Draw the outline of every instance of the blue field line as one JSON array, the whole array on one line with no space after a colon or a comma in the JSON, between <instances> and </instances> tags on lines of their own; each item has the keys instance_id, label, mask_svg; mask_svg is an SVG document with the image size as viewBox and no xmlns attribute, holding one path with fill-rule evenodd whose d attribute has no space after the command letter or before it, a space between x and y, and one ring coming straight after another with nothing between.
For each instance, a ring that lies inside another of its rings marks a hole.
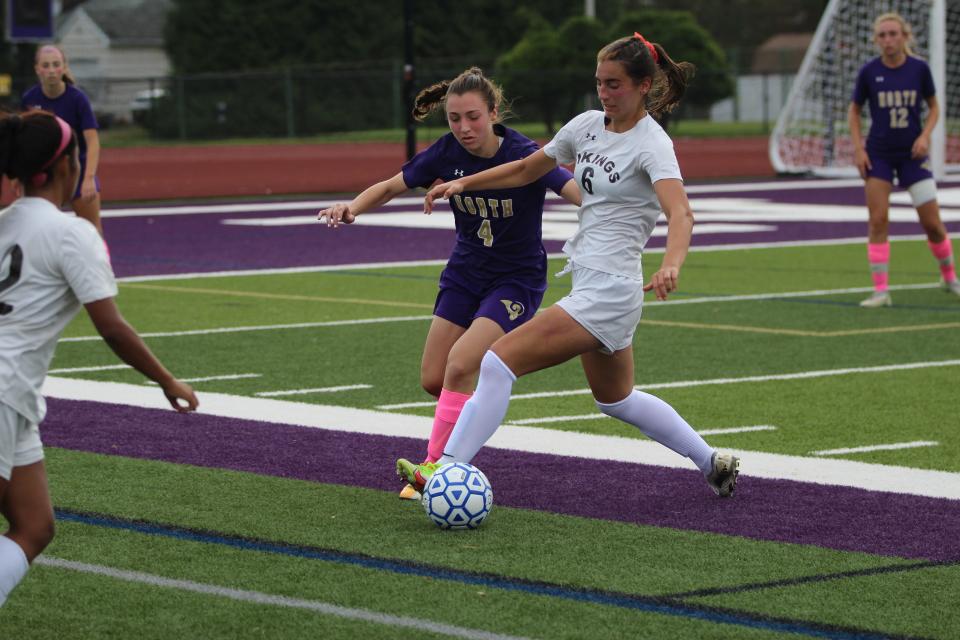
<instances>
[{"instance_id":1,"label":"blue field line","mask_svg":"<svg viewBox=\"0 0 960 640\"><path fill-rule=\"evenodd\" d=\"M774 618L740 611L686 604L670 599L574 588L494 575L487 575L318 548L242 537L233 535L137 520L130 520L104 515L59 508L54 511L59 520L171 538L301 558L306 558L402 574L543 596L547 596L666 615L819 638L864 640L899 637L865 630Z\"/></svg>"}]
</instances>

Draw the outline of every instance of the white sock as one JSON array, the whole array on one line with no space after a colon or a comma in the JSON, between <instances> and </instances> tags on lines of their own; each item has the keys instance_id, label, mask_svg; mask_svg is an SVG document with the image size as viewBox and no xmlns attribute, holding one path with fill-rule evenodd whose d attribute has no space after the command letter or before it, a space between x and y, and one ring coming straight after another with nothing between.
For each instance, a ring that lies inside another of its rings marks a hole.
<instances>
[{"instance_id":1,"label":"white sock","mask_svg":"<svg viewBox=\"0 0 960 640\"><path fill-rule=\"evenodd\" d=\"M711 471L712 456L714 451L670 405L655 396L636 390L621 401L612 404L596 403L601 412L637 427L647 436L683 456L691 459L705 474Z\"/></svg>"},{"instance_id":2,"label":"white sock","mask_svg":"<svg viewBox=\"0 0 960 640\"><path fill-rule=\"evenodd\" d=\"M465 404L438 463L443 464L456 461L470 462L476 454L495 432L505 417L509 403L512 386L517 378L493 351L488 350L481 361L479 380L474 394Z\"/></svg>"},{"instance_id":3,"label":"white sock","mask_svg":"<svg viewBox=\"0 0 960 640\"><path fill-rule=\"evenodd\" d=\"M30 566L23 550L16 542L5 536L0 536L0 607L4 603L10 593L24 577Z\"/></svg>"}]
</instances>

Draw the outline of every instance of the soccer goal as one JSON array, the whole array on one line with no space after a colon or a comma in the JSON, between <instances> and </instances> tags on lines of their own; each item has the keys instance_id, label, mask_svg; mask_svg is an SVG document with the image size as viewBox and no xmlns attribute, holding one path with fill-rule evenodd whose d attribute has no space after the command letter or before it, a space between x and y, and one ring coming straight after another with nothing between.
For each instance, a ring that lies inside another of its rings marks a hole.
<instances>
[{"instance_id":1,"label":"soccer goal","mask_svg":"<svg viewBox=\"0 0 960 640\"><path fill-rule=\"evenodd\" d=\"M873 20L882 13L895 10L911 24L914 34L914 52L931 64L941 115L931 141L931 155L936 175L942 179L945 173L960 173L960 0L830 0L799 70L769 141L769 155L774 168L781 173L810 173L826 176L856 176L847 117L853 86L860 67L878 53L872 43ZM865 118L863 131L865 135L869 123ZM865 104L864 115L869 115Z\"/></svg>"}]
</instances>

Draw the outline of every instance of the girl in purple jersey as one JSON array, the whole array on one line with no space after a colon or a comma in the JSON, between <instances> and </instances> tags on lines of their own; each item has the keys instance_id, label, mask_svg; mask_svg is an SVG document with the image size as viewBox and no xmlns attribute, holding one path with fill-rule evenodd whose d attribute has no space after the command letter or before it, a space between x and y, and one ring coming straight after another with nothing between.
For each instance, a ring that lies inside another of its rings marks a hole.
<instances>
[{"instance_id":1,"label":"girl in purple jersey","mask_svg":"<svg viewBox=\"0 0 960 640\"><path fill-rule=\"evenodd\" d=\"M10 527L0 538L0 606L28 571L29 565L53 539L54 515L49 493L39 426L47 408L41 390L60 335L83 305L100 336L121 359L158 384L172 407L181 412L195 411L199 403L191 387L171 375L122 316L113 299L118 291L102 239L86 220L63 214L60 208L74 196L80 174L77 137L68 123L48 112L34 110L23 115L0 115L0 173L20 183L23 195L0 213L0 510Z\"/></svg>"},{"instance_id":2,"label":"girl in purple jersey","mask_svg":"<svg viewBox=\"0 0 960 640\"><path fill-rule=\"evenodd\" d=\"M545 192L548 187L573 204L580 205L580 193L568 170L557 168L537 182L517 189L482 190L466 193L452 203L458 239L441 277L433 318L424 347L421 366L421 385L438 400L425 460L438 460L466 401L472 395L483 354L501 336L532 318L539 306L546 288L546 255L541 242L541 225ZM408 190L470 174L527 156L537 150L537 145L514 130L501 126L503 98L501 89L473 67L452 80L439 83L419 92L413 112L419 121L442 105L451 131L404 165L400 173L365 190L349 203L338 203L319 212L318 217L330 226L353 223L361 213L383 205ZM417 499L417 493L409 484L401 493L402 498Z\"/></svg>"},{"instance_id":3,"label":"girl in purple jersey","mask_svg":"<svg viewBox=\"0 0 960 640\"><path fill-rule=\"evenodd\" d=\"M900 186L907 189L928 239L928 245L940 267L943 289L960 297L960 283L957 278L951 241L940 216L935 183L929 164L930 136L940 114L931 72L926 63L913 55L910 46L912 36L910 26L897 13L884 13L874 21L874 40L882 55L864 65L859 72L853 93L848 116L857 169L865 181L865 193L869 213L868 240L868 259L874 284L874 293L859 304L863 307L874 308L893 305L889 290L890 243L888 239L889 201L895 175ZM864 146L861 130L861 116L863 103L868 101L872 124ZM926 122L922 123L921 108L924 101L930 110Z\"/></svg>"},{"instance_id":4,"label":"girl in purple jersey","mask_svg":"<svg viewBox=\"0 0 960 640\"><path fill-rule=\"evenodd\" d=\"M77 215L90 221L103 237L103 232L100 217L100 187L97 175L100 151L98 125L89 100L84 93L77 88L69 70L66 55L58 46L44 45L37 49L34 67L39 83L25 92L21 100L23 109L41 109L52 112L67 122L78 136L81 179L70 201L73 209Z\"/></svg>"}]
</instances>

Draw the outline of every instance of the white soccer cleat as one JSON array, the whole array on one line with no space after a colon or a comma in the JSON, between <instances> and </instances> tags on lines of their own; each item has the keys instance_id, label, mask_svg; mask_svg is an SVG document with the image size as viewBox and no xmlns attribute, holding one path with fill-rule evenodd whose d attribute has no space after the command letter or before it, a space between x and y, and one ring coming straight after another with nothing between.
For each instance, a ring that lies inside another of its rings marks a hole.
<instances>
[{"instance_id":1,"label":"white soccer cleat","mask_svg":"<svg viewBox=\"0 0 960 640\"><path fill-rule=\"evenodd\" d=\"M941 286L944 291L948 292L960 297L960 279L956 279L952 281L948 282L942 279L941 280Z\"/></svg>"},{"instance_id":2,"label":"white soccer cleat","mask_svg":"<svg viewBox=\"0 0 960 640\"><path fill-rule=\"evenodd\" d=\"M731 497L735 491L740 462L738 457L728 454L723 454L714 452L711 462L711 471L706 477L708 483L717 495L721 497Z\"/></svg>"},{"instance_id":3,"label":"white soccer cleat","mask_svg":"<svg viewBox=\"0 0 960 640\"><path fill-rule=\"evenodd\" d=\"M871 308L888 307L892 306L892 299L888 291L877 291L870 296L859 303L859 306L865 308Z\"/></svg>"}]
</instances>

